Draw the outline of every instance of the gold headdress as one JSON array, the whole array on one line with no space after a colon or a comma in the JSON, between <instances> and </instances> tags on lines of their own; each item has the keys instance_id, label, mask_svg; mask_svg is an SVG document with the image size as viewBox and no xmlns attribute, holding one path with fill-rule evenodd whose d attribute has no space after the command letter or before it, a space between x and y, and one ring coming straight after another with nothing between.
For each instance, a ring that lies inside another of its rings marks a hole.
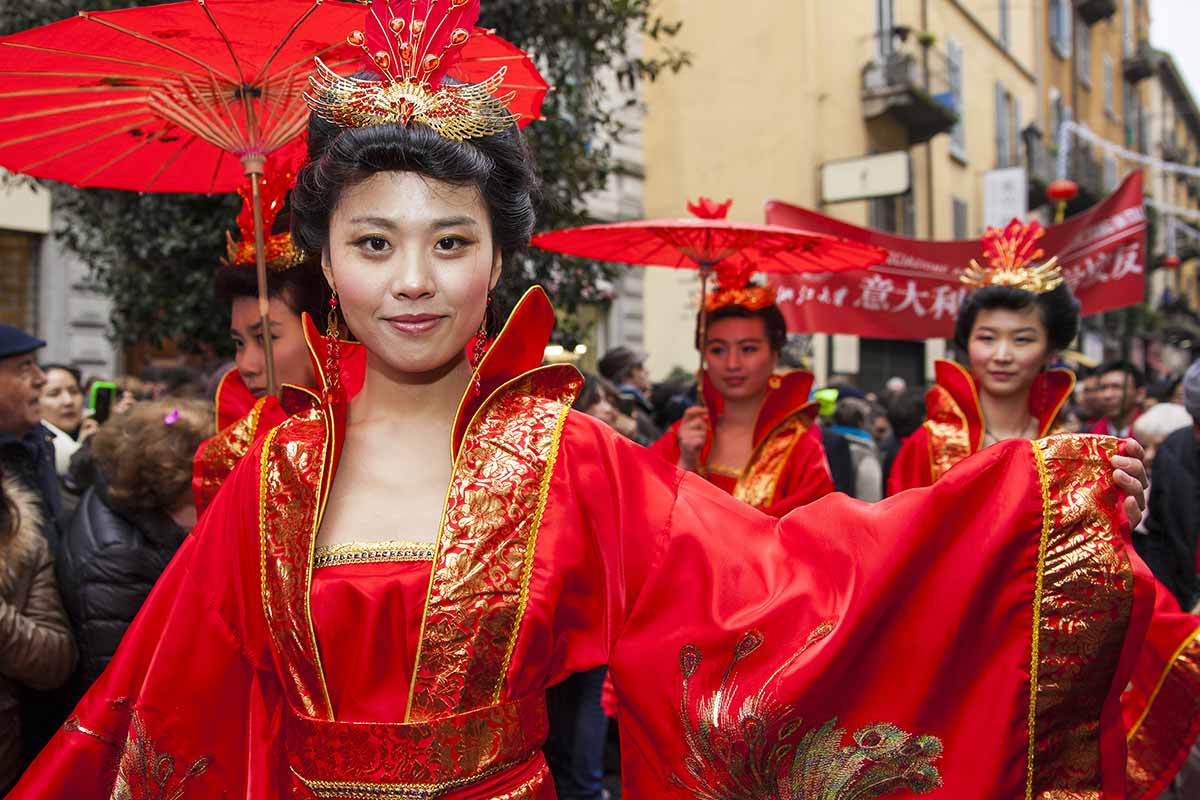
<instances>
[{"instance_id":1,"label":"gold headdress","mask_svg":"<svg viewBox=\"0 0 1200 800\"><path fill-rule=\"evenodd\" d=\"M372 69L382 74L382 80L374 81L339 76L318 58L306 99L316 115L340 127L368 127L384 124L407 125L413 119L426 125L444 138L458 142L497 134L517 124L519 117L509 112L507 107L516 94L511 91L498 97L494 94L503 84L507 68L502 66L491 78L477 84L444 84L447 72L460 57L479 15L479 0L372 0L367 15L366 32L355 30L346 39L351 46L362 49Z\"/></svg>"},{"instance_id":2,"label":"gold headdress","mask_svg":"<svg viewBox=\"0 0 1200 800\"><path fill-rule=\"evenodd\" d=\"M752 311L757 311L775 304L777 300L777 292L775 287L752 284L753 268L723 268L718 267L715 274L716 286L714 290L706 294L704 306L706 312L711 313L727 306L740 306Z\"/></svg>"},{"instance_id":3,"label":"gold headdress","mask_svg":"<svg viewBox=\"0 0 1200 800\"><path fill-rule=\"evenodd\" d=\"M1014 218L1004 229L989 228L984 237L984 251L988 264L985 268L973 259L959 280L974 289L995 285L1009 286L1036 294L1051 292L1065 281L1055 256L1039 266L1031 265L1046 254L1037 244L1047 231L1036 221L1025 224Z\"/></svg>"},{"instance_id":4,"label":"gold headdress","mask_svg":"<svg viewBox=\"0 0 1200 800\"><path fill-rule=\"evenodd\" d=\"M290 231L270 235L270 231L283 208L287 194L294 184L295 177L291 169L265 171L260 180L263 228L268 233L264 242L265 258L268 268L277 272L285 271L302 263L306 255L294 244ZM230 232L226 232L227 245L225 262L226 266L242 266L256 263L256 253L253 214L253 202L250 188L245 186L238 189L244 204L237 220L241 239L235 241Z\"/></svg>"}]
</instances>

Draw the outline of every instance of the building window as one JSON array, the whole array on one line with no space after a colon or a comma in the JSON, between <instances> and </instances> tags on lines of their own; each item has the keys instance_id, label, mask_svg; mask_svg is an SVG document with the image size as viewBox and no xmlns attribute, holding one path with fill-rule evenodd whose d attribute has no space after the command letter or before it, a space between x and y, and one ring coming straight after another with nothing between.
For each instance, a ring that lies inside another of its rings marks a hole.
<instances>
[{"instance_id":1,"label":"building window","mask_svg":"<svg viewBox=\"0 0 1200 800\"><path fill-rule=\"evenodd\" d=\"M1134 54L1136 46L1136 21L1135 19L1132 0L1123 0L1122 13L1122 29L1123 55L1128 58Z\"/></svg>"},{"instance_id":2,"label":"building window","mask_svg":"<svg viewBox=\"0 0 1200 800\"><path fill-rule=\"evenodd\" d=\"M1080 82L1085 86L1091 88L1091 29L1086 25L1080 24L1075 26L1076 36L1076 49L1075 56L1076 74Z\"/></svg>"},{"instance_id":3,"label":"building window","mask_svg":"<svg viewBox=\"0 0 1200 800\"><path fill-rule=\"evenodd\" d=\"M1113 60L1110 55L1105 55L1103 59L1102 71L1103 93L1104 110L1110 117L1116 117L1115 101L1114 64Z\"/></svg>"},{"instance_id":4,"label":"building window","mask_svg":"<svg viewBox=\"0 0 1200 800\"><path fill-rule=\"evenodd\" d=\"M953 238L957 240L966 240L969 236L969 224L968 219L969 209L966 201L957 197L952 197Z\"/></svg>"},{"instance_id":5,"label":"building window","mask_svg":"<svg viewBox=\"0 0 1200 800\"><path fill-rule=\"evenodd\" d=\"M1050 143L1056 153L1060 144L1063 125L1072 118L1071 108L1067 106L1060 92L1052 87L1050 93L1051 104L1050 109L1050 132L1052 139Z\"/></svg>"},{"instance_id":6,"label":"building window","mask_svg":"<svg viewBox=\"0 0 1200 800\"><path fill-rule=\"evenodd\" d=\"M1105 154L1103 162L1103 179L1106 190L1111 191L1116 187L1118 180L1118 161L1115 155L1111 154Z\"/></svg>"},{"instance_id":7,"label":"building window","mask_svg":"<svg viewBox=\"0 0 1200 800\"><path fill-rule=\"evenodd\" d=\"M886 61L894 51L894 31L895 27L894 0L875 0L877 52L880 61Z\"/></svg>"},{"instance_id":8,"label":"building window","mask_svg":"<svg viewBox=\"0 0 1200 800\"><path fill-rule=\"evenodd\" d=\"M999 39L1005 48L1010 47L1010 23L1009 4L1008 0L999 0L998 6L999 18L999 24L998 28L999 34Z\"/></svg>"},{"instance_id":9,"label":"building window","mask_svg":"<svg viewBox=\"0 0 1200 800\"><path fill-rule=\"evenodd\" d=\"M1014 139L1013 134L1014 100L1002 83L997 82L995 86L995 121L996 143L996 168L1003 168L1011 166L1015 163L1013 143Z\"/></svg>"},{"instance_id":10,"label":"building window","mask_svg":"<svg viewBox=\"0 0 1200 800\"><path fill-rule=\"evenodd\" d=\"M1070 0L1049 0L1049 30L1051 42L1056 53L1062 58L1069 58L1071 54L1071 25L1073 18L1073 13Z\"/></svg>"},{"instance_id":11,"label":"building window","mask_svg":"<svg viewBox=\"0 0 1200 800\"><path fill-rule=\"evenodd\" d=\"M950 155L962 161L966 161L965 136L965 106L963 88L963 47L952 39L947 39L948 84L951 92L954 110L958 114L959 120L950 131Z\"/></svg>"}]
</instances>

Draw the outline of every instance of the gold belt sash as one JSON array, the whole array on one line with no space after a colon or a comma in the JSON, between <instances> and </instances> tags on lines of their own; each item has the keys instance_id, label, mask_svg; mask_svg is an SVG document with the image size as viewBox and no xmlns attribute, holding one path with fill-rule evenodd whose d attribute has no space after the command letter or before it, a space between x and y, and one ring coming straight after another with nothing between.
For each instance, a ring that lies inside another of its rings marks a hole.
<instances>
[{"instance_id":1,"label":"gold belt sash","mask_svg":"<svg viewBox=\"0 0 1200 800\"><path fill-rule=\"evenodd\" d=\"M435 798L529 763L532 758L541 758L540 749L548 733L548 720L544 695L539 694L514 701L441 718L407 724L343 722L324 720L288 712L284 725L291 772L318 798L377 798L381 800L415 800Z\"/></svg>"}]
</instances>

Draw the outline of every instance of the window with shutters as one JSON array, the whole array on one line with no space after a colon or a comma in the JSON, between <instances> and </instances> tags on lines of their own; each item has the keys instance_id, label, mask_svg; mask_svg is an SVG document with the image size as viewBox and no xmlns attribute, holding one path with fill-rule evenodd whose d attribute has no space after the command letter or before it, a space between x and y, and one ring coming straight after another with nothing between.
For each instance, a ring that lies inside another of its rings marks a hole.
<instances>
[{"instance_id":1,"label":"window with shutters","mask_svg":"<svg viewBox=\"0 0 1200 800\"><path fill-rule=\"evenodd\" d=\"M967 202L959 197L952 197L953 238L957 240L963 240L969 238L969 220L968 222L969 208Z\"/></svg>"},{"instance_id":2,"label":"window with shutters","mask_svg":"<svg viewBox=\"0 0 1200 800\"><path fill-rule=\"evenodd\" d=\"M1013 150L1012 141L1012 98L1002 83L995 83L995 131L996 153L996 168L1002 168L1011 166Z\"/></svg>"},{"instance_id":3,"label":"window with shutters","mask_svg":"<svg viewBox=\"0 0 1200 800\"><path fill-rule=\"evenodd\" d=\"M1091 88L1091 28L1084 24L1075 25L1076 37L1075 64L1077 77L1083 86Z\"/></svg>"},{"instance_id":4,"label":"window with shutters","mask_svg":"<svg viewBox=\"0 0 1200 800\"><path fill-rule=\"evenodd\" d=\"M1049 34L1053 48L1057 55L1064 59L1069 58L1071 54L1071 25L1073 14L1070 0L1049 0Z\"/></svg>"},{"instance_id":5,"label":"window with shutters","mask_svg":"<svg viewBox=\"0 0 1200 800\"><path fill-rule=\"evenodd\" d=\"M1010 45L1010 17L1009 0L998 0L998 11L999 15L998 26L998 37L1003 46L1007 49Z\"/></svg>"},{"instance_id":6,"label":"window with shutters","mask_svg":"<svg viewBox=\"0 0 1200 800\"><path fill-rule=\"evenodd\" d=\"M952 39L947 39L947 50L948 80L955 111L958 115L958 121L950 131L950 155L959 160L965 162L967 158L965 143L965 107L963 85L963 47Z\"/></svg>"}]
</instances>

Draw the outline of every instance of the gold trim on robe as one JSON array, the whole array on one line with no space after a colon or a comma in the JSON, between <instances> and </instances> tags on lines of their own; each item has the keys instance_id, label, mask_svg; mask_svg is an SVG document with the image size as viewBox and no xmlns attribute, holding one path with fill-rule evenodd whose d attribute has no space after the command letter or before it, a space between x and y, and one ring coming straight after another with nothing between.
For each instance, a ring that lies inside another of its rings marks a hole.
<instances>
[{"instance_id":1,"label":"gold trim on robe","mask_svg":"<svg viewBox=\"0 0 1200 800\"><path fill-rule=\"evenodd\" d=\"M562 385L560 369L552 367L532 373L502 388L482 407L469 427L455 465L426 605L410 700L408 721L413 722L471 710L498 702L526 603L534 548L563 426L579 384L573 379Z\"/></svg>"},{"instance_id":2,"label":"gold trim on robe","mask_svg":"<svg viewBox=\"0 0 1200 800\"><path fill-rule=\"evenodd\" d=\"M1121 654L1126 629L1110 622L1132 614L1134 571L1121 540L1120 506L1108 508L1097 496L1111 471L1111 458L1118 453L1119 442L1105 437L1057 437L1031 442L1043 484L1044 518L1034 603L1026 799L1035 800L1099 797L1102 787L1099 728L1095 725L1095 709L1104 706Z\"/></svg>"},{"instance_id":3,"label":"gold trim on robe","mask_svg":"<svg viewBox=\"0 0 1200 800\"><path fill-rule=\"evenodd\" d=\"M734 497L756 508L762 509L770 506L775 502L780 478L794 449L810 428L810 418L801 411L785 419L756 446L745 470L741 475L733 493Z\"/></svg>"},{"instance_id":4,"label":"gold trim on robe","mask_svg":"<svg viewBox=\"0 0 1200 800\"><path fill-rule=\"evenodd\" d=\"M1131 787L1147 787L1153 785L1156 779L1172 766L1172 762L1191 746L1195 736L1192 722L1200 715L1200 697L1194 689L1200 682L1200 628L1187 637L1165 667L1140 717L1128 733L1127 742L1128 751L1127 774ZM1135 792L1130 797L1139 797Z\"/></svg>"},{"instance_id":5,"label":"gold trim on robe","mask_svg":"<svg viewBox=\"0 0 1200 800\"><path fill-rule=\"evenodd\" d=\"M321 495L331 454L331 434L324 409L313 409L289 419L269 434L263 445L260 480L260 524L261 582L263 606L287 696L294 708L311 717L333 719L333 711L324 678L309 606L309 597L315 542L323 499Z\"/></svg>"}]
</instances>

